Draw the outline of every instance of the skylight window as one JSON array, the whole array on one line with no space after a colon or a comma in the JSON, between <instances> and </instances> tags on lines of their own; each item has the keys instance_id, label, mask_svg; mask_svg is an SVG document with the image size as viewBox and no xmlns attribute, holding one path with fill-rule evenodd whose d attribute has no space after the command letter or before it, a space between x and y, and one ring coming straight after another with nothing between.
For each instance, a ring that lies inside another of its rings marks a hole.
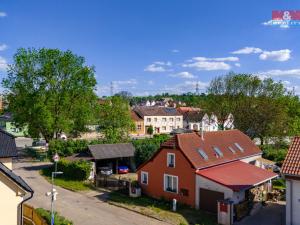
<instances>
[{"instance_id":1,"label":"skylight window","mask_svg":"<svg viewBox=\"0 0 300 225\"><path fill-rule=\"evenodd\" d=\"M234 155L236 152L233 148L229 146L228 148Z\"/></svg>"},{"instance_id":2,"label":"skylight window","mask_svg":"<svg viewBox=\"0 0 300 225\"><path fill-rule=\"evenodd\" d=\"M237 148L238 148L243 154L244 150L238 143L234 143Z\"/></svg>"},{"instance_id":3,"label":"skylight window","mask_svg":"<svg viewBox=\"0 0 300 225\"><path fill-rule=\"evenodd\" d=\"M213 148L215 152L218 156L219 157L223 157L223 154L221 150L217 147L213 147Z\"/></svg>"},{"instance_id":4,"label":"skylight window","mask_svg":"<svg viewBox=\"0 0 300 225\"><path fill-rule=\"evenodd\" d=\"M208 160L208 156L207 155L202 149L198 149L198 152L200 155L204 160Z\"/></svg>"}]
</instances>

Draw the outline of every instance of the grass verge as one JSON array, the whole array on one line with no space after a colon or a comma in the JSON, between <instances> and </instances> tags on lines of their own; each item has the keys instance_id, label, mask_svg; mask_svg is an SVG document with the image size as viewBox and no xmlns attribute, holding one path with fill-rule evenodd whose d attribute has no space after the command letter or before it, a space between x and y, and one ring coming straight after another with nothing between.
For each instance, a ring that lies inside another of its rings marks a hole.
<instances>
[{"instance_id":1,"label":"grass verge","mask_svg":"<svg viewBox=\"0 0 300 225\"><path fill-rule=\"evenodd\" d=\"M64 178L60 178L59 175L54 179L54 184L63 188L73 191L85 191L93 189L93 185L89 182L88 181L84 181L72 180ZM51 176L52 168L45 168L41 170L40 169L40 174L45 177L46 180L51 183Z\"/></svg>"},{"instance_id":2,"label":"grass verge","mask_svg":"<svg viewBox=\"0 0 300 225\"><path fill-rule=\"evenodd\" d=\"M138 198L132 198L126 195L122 194L118 192L112 192L109 194L108 203L131 210L142 214L148 216L155 218L159 220L167 222L171 224L178 225L196 224L199 225L217 225L216 216L182 205L178 205L176 212L171 211L171 203L163 200L157 200L147 197L143 196Z\"/></svg>"}]
</instances>

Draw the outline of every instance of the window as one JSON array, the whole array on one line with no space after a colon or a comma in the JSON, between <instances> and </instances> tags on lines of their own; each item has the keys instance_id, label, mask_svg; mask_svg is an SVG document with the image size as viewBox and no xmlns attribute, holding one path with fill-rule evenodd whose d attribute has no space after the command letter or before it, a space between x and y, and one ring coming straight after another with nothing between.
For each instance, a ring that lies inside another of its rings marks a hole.
<instances>
[{"instance_id":1,"label":"window","mask_svg":"<svg viewBox=\"0 0 300 225\"><path fill-rule=\"evenodd\" d=\"M169 174L164 174L164 190L168 192L170 192L177 193L178 189L178 178L177 176L167 175Z\"/></svg>"},{"instance_id":2,"label":"window","mask_svg":"<svg viewBox=\"0 0 300 225\"><path fill-rule=\"evenodd\" d=\"M217 147L213 147L214 150L218 157L223 157L223 154L221 150Z\"/></svg>"},{"instance_id":3,"label":"window","mask_svg":"<svg viewBox=\"0 0 300 225\"><path fill-rule=\"evenodd\" d=\"M167 153L167 166L170 167L175 168L175 154L173 153Z\"/></svg>"},{"instance_id":4,"label":"window","mask_svg":"<svg viewBox=\"0 0 300 225\"><path fill-rule=\"evenodd\" d=\"M234 155L236 152L233 148L229 146L228 148Z\"/></svg>"},{"instance_id":5,"label":"window","mask_svg":"<svg viewBox=\"0 0 300 225\"><path fill-rule=\"evenodd\" d=\"M174 121L174 118L169 118L169 121L172 122Z\"/></svg>"},{"instance_id":6,"label":"window","mask_svg":"<svg viewBox=\"0 0 300 225\"><path fill-rule=\"evenodd\" d=\"M155 122L157 122L157 118L155 116L154 121Z\"/></svg>"},{"instance_id":7,"label":"window","mask_svg":"<svg viewBox=\"0 0 300 225\"><path fill-rule=\"evenodd\" d=\"M141 183L147 185L148 185L148 172L146 172L142 171L141 174Z\"/></svg>"},{"instance_id":8,"label":"window","mask_svg":"<svg viewBox=\"0 0 300 225\"><path fill-rule=\"evenodd\" d=\"M171 132L174 128L174 126L171 126L169 127L170 129Z\"/></svg>"},{"instance_id":9,"label":"window","mask_svg":"<svg viewBox=\"0 0 300 225\"><path fill-rule=\"evenodd\" d=\"M138 126L137 124L137 130L141 130L142 128L143 127L139 124Z\"/></svg>"},{"instance_id":10,"label":"window","mask_svg":"<svg viewBox=\"0 0 300 225\"><path fill-rule=\"evenodd\" d=\"M162 118L162 122L166 122L166 118Z\"/></svg>"},{"instance_id":11,"label":"window","mask_svg":"<svg viewBox=\"0 0 300 225\"><path fill-rule=\"evenodd\" d=\"M244 150L238 143L234 143L237 148L238 148L243 154Z\"/></svg>"},{"instance_id":12,"label":"window","mask_svg":"<svg viewBox=\"0 0 300 225\"><path fill-rule=\"evenodd\" d=\"M162 126L162 130L165 131L166 131L166 126Z\"/></svg>"},{"instance_id":13,"label":"window","mask_svg":"<svg viewBox=\"0 0 300 225\"><path fill-rule=\"evenodd\" d=\"M180 118L176 118L176 121L179 122L181 121Z\"/></svg>"},{"instance_id":14,"label":"window","mask_svg":"<svg viewBox=\"0 0 300 225\"><path fill-rule=\"evenodd\" d=\"M204 160L208 160L208 156L207 155L202 149L198 149L198 152L200 155Z\"/></svg>"},{"instance_id":15,"label":"window","mask_svg":"<svg viewBox=\"0 0 300 225\"><path fill-rule=\"evenodd\" d=\"M147 118L147 122L151 122L151 118Z\"/></svg>"}]
</instances>

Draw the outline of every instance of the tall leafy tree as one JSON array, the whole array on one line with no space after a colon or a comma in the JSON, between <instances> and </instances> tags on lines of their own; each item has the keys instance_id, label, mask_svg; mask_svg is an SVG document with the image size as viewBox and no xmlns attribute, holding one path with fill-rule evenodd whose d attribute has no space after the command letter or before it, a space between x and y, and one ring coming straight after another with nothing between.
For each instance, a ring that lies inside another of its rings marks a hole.
<instances>
[{"instance_id":1,"label":"tall leafy tree","mask_svg":"<svg viewBox=\"0 0 300 225\"><path fill-rule=\"evenodd\" d=\"M130 109L129 104L127 100L120 96L113 96L104 103L100 105L100 128L103 132L105 136L107 142L115 143L127 140L130 131L134 129L134 124L131 118Z\"/></svg>"},{"instance_id":2,"label":"tall leafy tree","mask_svg":"<svg viewBox=\"0 0 300 225\"><path fill-rule=\"evenodd\" d=\"M94 111L97 107L97 97L95 93L96 81L94 73L94 68L85 65L85 59L72 53L71 51L62 51L58 49L28 49L20 48L14 56L14 62L8 67L8 77L4 79L2 83L8 94L9 108L18 124L23 125L28 125L30 135L37 138L40 134L48 141L53 138L57 137L57 133L66 132L81 131L85 129L85 125L92 121L94 116Z\"/></svg>"},{"instance_id":3,"label":"tall leafy tree","mask_svg":"<svg viewBox=\"0 0 300 225\"><path fill-rule=\"evenodd\" d=\"M218 77L213 80L208 88L208 96L211 101L207 101L207 108L217 114L222 119L229 113L233 113L235 120L235 126L239 129L246 133L253 138L258 136L263 144L265 137L280 136L286 135L288 129L287 122L287 116L284 103L283 105L282 98L289 95L281 82L274 82L271 78L262 80L258 77L250 74L237 74L231 73L227 75Z\"/></svg>"}]
</instances>

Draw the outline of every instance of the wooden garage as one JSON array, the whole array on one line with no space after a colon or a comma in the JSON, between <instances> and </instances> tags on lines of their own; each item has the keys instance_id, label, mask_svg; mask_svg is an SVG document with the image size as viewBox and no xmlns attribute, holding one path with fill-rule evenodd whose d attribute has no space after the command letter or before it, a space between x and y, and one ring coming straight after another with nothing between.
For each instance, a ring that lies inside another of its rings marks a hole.
<instances>
[{"instance_id":1,"label":"wooden garage","mask_svg":"<svg viewBox=\"0 0 300 225\"><path fill-rule=\"evenodd\" d=\"M224 199L224 193L210 190L202 188L201 187L199 192L200 194L199 202L200 200L200 209L205 211L213 213L217 213L217 201L223 199Z\"/></svg>"}]
</instances>

